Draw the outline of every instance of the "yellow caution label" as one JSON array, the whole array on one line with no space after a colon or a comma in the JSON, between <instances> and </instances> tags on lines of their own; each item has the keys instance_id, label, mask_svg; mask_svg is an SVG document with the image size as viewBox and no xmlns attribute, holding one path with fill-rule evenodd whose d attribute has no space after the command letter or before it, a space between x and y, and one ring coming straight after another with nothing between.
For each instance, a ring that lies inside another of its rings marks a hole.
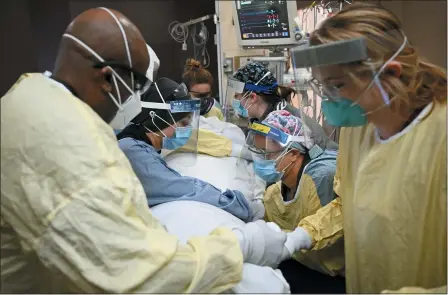
<instances>
[{"instance_id":1,"label":"yellow caution label","mask_svg":"<svg viewBox=\"0 0 448 295\"><path fill-rule=\"evenodd\" d=\"M270 127L269 127L255 122L251 124L250 128L256 131L266 134L268 134L270 130Z\"/></svg>"}]
</instances>

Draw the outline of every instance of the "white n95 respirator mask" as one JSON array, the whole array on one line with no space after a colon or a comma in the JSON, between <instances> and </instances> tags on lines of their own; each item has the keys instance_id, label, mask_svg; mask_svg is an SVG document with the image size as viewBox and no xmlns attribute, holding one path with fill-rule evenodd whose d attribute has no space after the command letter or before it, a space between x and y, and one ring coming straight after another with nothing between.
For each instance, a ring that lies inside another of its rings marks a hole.
<instances>
[{"instance_id":1,"label":"white n95 respirator mask","mask_svg":"<svg viewBox=\"0 0 448 295\"><path fill-rule=\"evenodd\" d=\"M121 106L113 120L109 124L112 128L120 130L126 127L131 121L133 119L142 111L141 101L141 97L140 92L137 91L123 104Z\"/></svg>"}]
</instances>

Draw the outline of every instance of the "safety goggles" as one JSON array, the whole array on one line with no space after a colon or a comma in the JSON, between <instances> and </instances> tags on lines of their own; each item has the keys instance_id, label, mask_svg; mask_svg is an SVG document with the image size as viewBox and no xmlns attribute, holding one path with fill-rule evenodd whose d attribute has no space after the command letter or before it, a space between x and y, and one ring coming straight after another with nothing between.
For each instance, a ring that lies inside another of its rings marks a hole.
<instances>
[{"instance_id":1,"label":"safety goggles","mask_svg":"<svg viewBox=\"0 0 448 295\"><path fill-rule=\"evenodd\" d=\"M94 63L93 67L95 68L99 68L110 67L116 69L120 69L128 72L134 75L134 87L133 91L135 92L139 91L141 95L142 94L145 93L149 88L151 86L152 82L147 76L140 73L134 69L128 66L118 62L114 61L106 61L102 62L98 62Z\"/></svg>"},{"instance_id":2,"label":"safety goggles","mask_svg":"<svg viewBox=\"0 0 448 295\"><path fill-rule=\"evenodd\" d=\"M285 149L290 148L294 142L300 143L305 141L305 136L293 135L288 134L278 129L263 123L255 122L250 125L250 128L246 140L246 144L249 150L254 153L262 156L267 159L271 159L275 157L285 151ZM301 130L297 130L297 134L299 134Z\"/></svg>"}]
</instances>

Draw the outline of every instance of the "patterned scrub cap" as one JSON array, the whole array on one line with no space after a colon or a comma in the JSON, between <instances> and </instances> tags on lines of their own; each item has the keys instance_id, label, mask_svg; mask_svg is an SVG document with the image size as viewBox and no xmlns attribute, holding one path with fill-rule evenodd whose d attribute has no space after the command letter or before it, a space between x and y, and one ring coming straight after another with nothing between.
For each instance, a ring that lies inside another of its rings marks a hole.
<instances>
[{"instance_id":1,"label":"patterned scrub cap","mask_svg":"<svg viewBox=\"0 0 448 295\"><path fill-rule=\"evenodd\" d=\"M263 77L269 70L259 62L251 62L240 68L234 73L233 78L237 80L246 84L250 84L255 85L258 81L260 86L273 86L277 84L277 81L273 74L271 73L263 79ZM276 88L273 87L272 92L267 94L271 94Z\"/></svg>"},{"instance_id":2,"label":"patterned scrub cap","mask_svg":"<svg viewBox=\"0 0 448 295\"><path fill-rule=\"evenodd\" d=\"M303 152L306 152L314 146L314 141L311 137L311 132L309 128L305 125L299 117L295 116L286 110L280 110L271 112L262 123L271 127L278 129L287 134L294 136L304 136L304 140L300 142L294 142L291 147L297 148Z\"/></svg>"}]
</instances>

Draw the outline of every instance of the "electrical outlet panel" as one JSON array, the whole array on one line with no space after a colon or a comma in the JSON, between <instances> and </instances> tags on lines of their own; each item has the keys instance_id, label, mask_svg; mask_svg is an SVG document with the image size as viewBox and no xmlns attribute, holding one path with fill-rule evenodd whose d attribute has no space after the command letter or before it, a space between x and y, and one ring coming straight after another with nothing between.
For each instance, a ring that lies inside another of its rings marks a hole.
<instances>
[{"instance_id":1,"label":"electrical outlet panel","mask_svg":"<svg viewBox=\"0 0 448 295\"><path fill-rule=\"evenodd\" d=\"M233 59L232 57L228 57L224 59L224 65L223 63L224 72L227 73L232 73L234 72L233 65Z\"/></svg>"}]
</instances>

